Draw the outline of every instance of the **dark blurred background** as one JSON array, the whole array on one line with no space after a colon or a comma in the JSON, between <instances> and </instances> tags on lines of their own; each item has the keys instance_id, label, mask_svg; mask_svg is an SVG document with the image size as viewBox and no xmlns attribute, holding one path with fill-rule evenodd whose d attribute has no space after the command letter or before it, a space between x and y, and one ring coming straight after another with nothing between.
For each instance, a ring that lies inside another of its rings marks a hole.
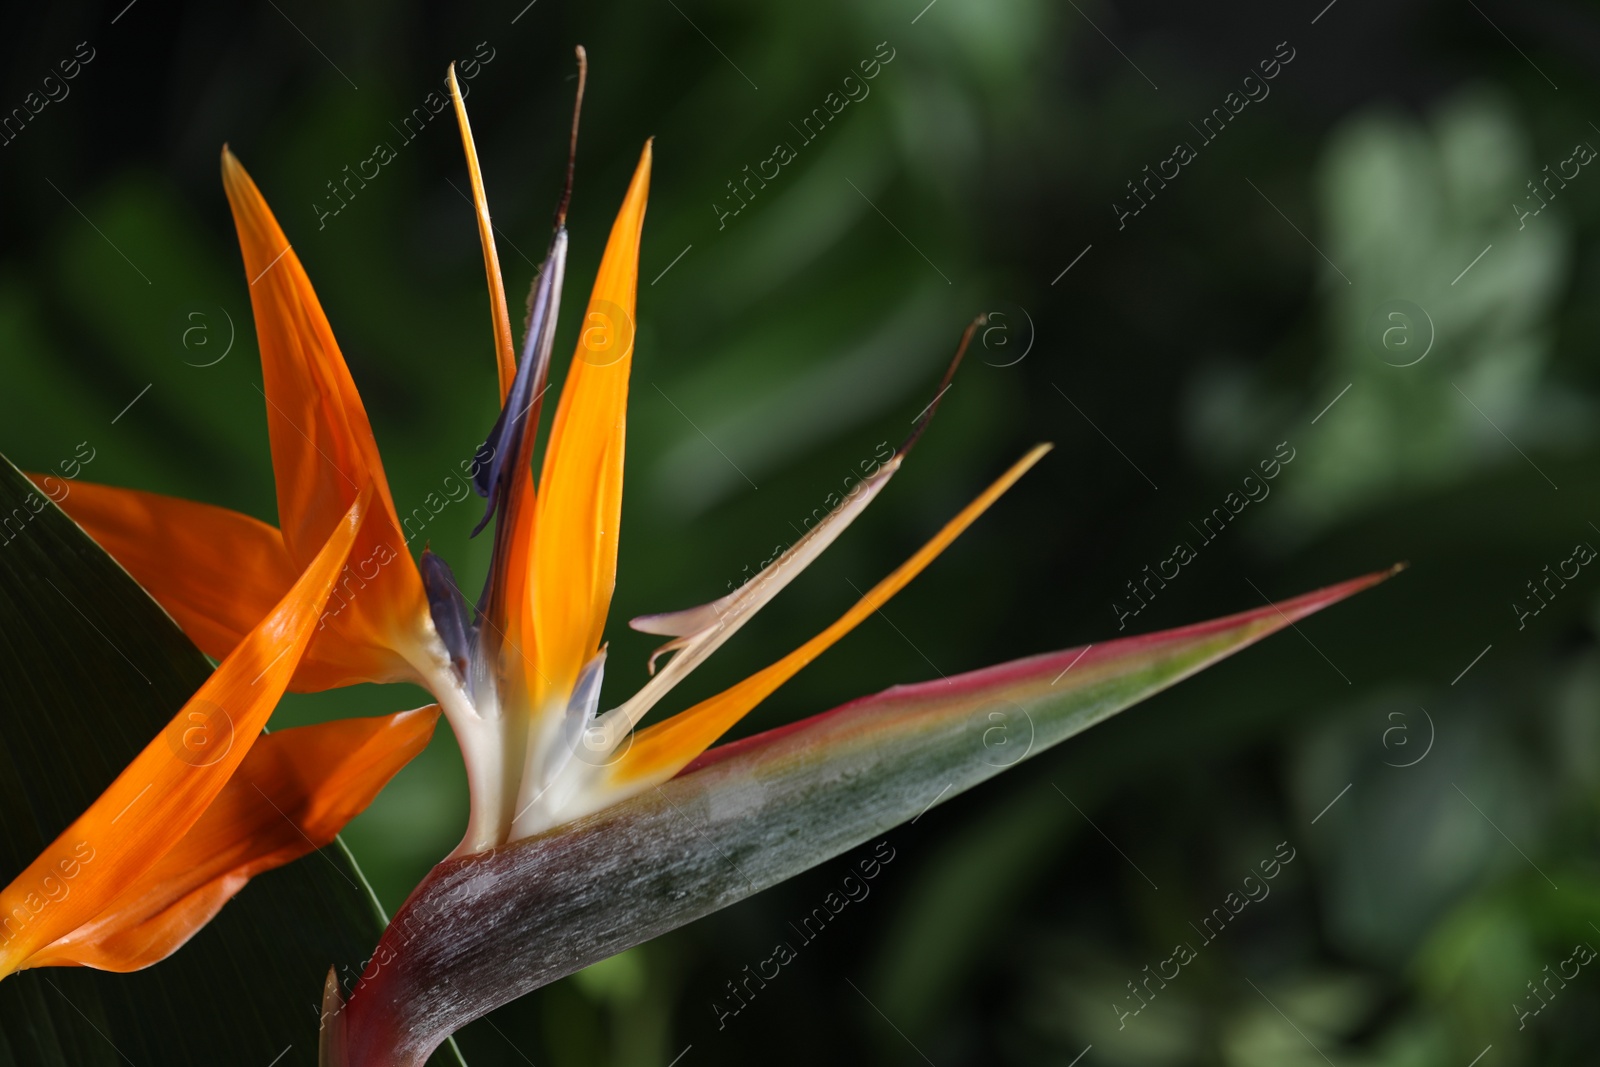
<instances>
[{"instance_id":1,"label":"dark blurred background","mask_svg":"<svg viewBox=\"0 0 1600 1067\"><path fill-rule=\"evenodd\" d=\"M1104 0L957 0L749 5L720 1L213 5L120 0L12 9L0 48L0 110L55 96L0 144L0 450L36 470L93 450L82 478L205 499L274 520L274 500L247 289L217 171L224 141L250 167L311 274L368 406L399 508L437 507L420 536L475 585L489 546L466 538L480 505L440 501L496 414L484 283L458 138L449 113L402 133L454 60L478 59L468 97L515 307L543 251L561 180L576 42L592 59L573 206L565 351L640 143L658 138L641 278L622 549L606 700L632 692L655 640L626 630L628 616L700 603L737 584L926 403L964 322L986 310L992 319L916 455L869 515L684 689L680 707L778 656L825 624L1034 441L1058 450L884 612L769 700L745 725L763 729L891 684L1223 614L1407 559L1411 570L899 829L869 899L851 907L736 1016L727 990L839 882L847 858L523 999L459 1035L468 1063L658 1067L712 1063L1431 1065L1591 1064L1600 1032L1600 972L1579 962L1599 940L1600 580L1582 561L1600 541L1595 495L1600 179L1585 165L1600 142L1600 12L1593 4L1491 1L1108 5ZM460 836L467 797L458 757L444 732L345 835L389 909ZM421 692L367 687L286 701L275 725L418 705ZM1263 460L1292 458L1214 542L1194 530ZM1183 541L1196 557L1140 608L1127 589ZM796 154L766 186L731 192L780 142ZM395 151L376 179L330 194L383 141ZM1244 876L1287 854L1265 899L1242 902ZM795 127L849 90L856 95L809 141ZM1169 983L1156 978L1181 942L1195 955ZM1200 924L1219 907L1238 914L1219 935ZM876 58L866 90L843 79Z\"/></svg>"}]
</instances>

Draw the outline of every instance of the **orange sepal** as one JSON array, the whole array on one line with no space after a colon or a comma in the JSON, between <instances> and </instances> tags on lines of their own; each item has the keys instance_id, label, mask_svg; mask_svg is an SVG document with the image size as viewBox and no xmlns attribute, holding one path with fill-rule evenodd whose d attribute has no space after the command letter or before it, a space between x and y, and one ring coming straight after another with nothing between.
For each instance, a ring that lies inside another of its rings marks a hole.
<instances>
[{"instance_id":1,"label":"orange sepal","mask_svg":"<svg viewBox=\"0 0 1600 1067\"><path fill-rule=\"evenodd\" d=\"M648 194L652 154L647 141L609 238L579 333L578 345L562 392L542 468L535 521L532 618L537 639L538 689L563 695L598 648L615 583L625 443L625 420L634 336L639 247Z\"/></svg>"},{"instance_id":2,"label":"orange sepal","mask_svg":"<svg viewBox=\"0 0 1600 1067\"><path fill-rule=\"evenodd\" d=\"M246 515L223 508L153 493L30 474L42 491L56 493L58 505L96 541L160 604L202 651L216 660L224 659L291 587L297 574L277 529ZM383 553L361 568L362 558L352 559L355 571L342 577L324 623L318 628L289 686L294 692L318 691L355 682L390 680L397 672L393 650L372 643L360 628L341 620L341 605L355 597Z\"/></svg>"},{"instance_id":3,"label":"orange sepal","mask_svg":"<svg viewBox=\"0 0 1600 1067\"><path fill-rule=\"evenodd\" d=\"M329 843L351 819L365 809L394 775L429 743L440 712L436 705L392 715L341 720L262 735L204 815L172 850L121 891L97 917L29 957L26 966L83 966L119 972L138 970L167 958L199 930L255 875L288 863Z\"/></svg>"},{"instance_id":4,"label":"orange sepal","mask_svg":"<svg viewBox=\"0 0 1600 1067\"><path fill-rule=\"evenodd\" d=\"M176 715L77 819L0 893L0 977L18 968L37 950L65 936L99 914L126 887L167 854L204 815L248 753L287 686L348 555L372 496L370 489L362 493L333 530L323 548L279 604L244 639Z\"/></svg>"},{"instance_id":5,"label":"orange sepal","mask_svg":"<svg viewBox=\"0 0 1600 1067\"><path fill-rule=\"evenodd\" d=\"M219 661L231 652L293 585L297 572L289 560L278 530L249 516L223 508L140 491L31 474L30 478L44 491L65 489L55 502L150 593L203 652Z\"/></svg>"},{"instance_id":6,"label":"orange sepal","mask_svg":"<svg viewBox=\"0 0 1600 1067\"><path fill-rule=\"evenodd\" d=\"M345 671L318 672L318 688L364 681L420 680L410 661L427 630L427 602L417 568L409 553L368 418L327 319L302 264L257 187L234 156L225 147L222 157L223 181L236 223L256 323L283 544L297 571L306 565L363 486L372 484L377 499L351 553L351 568L371 571L340 582L346 588L332 600L330 624L368 654L345 665Z\"/></svg>"}]
</instances>

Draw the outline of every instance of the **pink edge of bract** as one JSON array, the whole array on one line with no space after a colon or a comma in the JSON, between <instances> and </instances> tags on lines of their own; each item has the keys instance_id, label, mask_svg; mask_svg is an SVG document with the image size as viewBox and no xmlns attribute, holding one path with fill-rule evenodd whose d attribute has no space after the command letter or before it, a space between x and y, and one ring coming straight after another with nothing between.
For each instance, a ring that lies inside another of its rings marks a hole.
<instances>
[{"instance_id":1,"label":"pink edge of bract","mask_svg":"<svg viewBox=\"0 0 1600 1067\"><path fill-rule=\"evenodd\" d=\"M676 777L687 775L735 756L759 748L836 716L856 711L870 705L937 695L945 698L1021 682L1070 666L1089 666L1112 659L1125 658L1143 649L1200 639L1266 619L1276 624L1252 637L1241 648L1344 599L1384 581L1408 566L1402 562L1382 571L1374 572L1262 607L1177 628L1111 640L1023 658L950 677L892 687L795 722L711 748L685 766Z\"/></svg>"}]
</instances>

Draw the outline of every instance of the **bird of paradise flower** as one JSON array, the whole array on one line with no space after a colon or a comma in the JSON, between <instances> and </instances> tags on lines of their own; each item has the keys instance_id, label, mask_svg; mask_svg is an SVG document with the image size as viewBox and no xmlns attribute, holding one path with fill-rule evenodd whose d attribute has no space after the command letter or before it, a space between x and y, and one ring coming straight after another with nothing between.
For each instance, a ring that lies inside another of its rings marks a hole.
<instances>
[{"instance_id":1,"label":"bird of paradise flower","mask_svg":"<svg viewBox=\"0 0 1600 1067\"><path fill-rule=\"evenodd\" d=\"M280 527L223 509L132 490L79 483L64 509L142 584L219 667L162 733L1 895L1 975L25 968L76 965L123 971L149 966L178 949L254 875L326 844L428 740L441 710L455 732L467 769L472 808L463 841L412 895L348 1003L331 975L325 998L324 1063L418 1064L457 1027L535 986L789 876L1012 764L970 760L971 725L991 723L997 701L1027 717L1031 755L1283 626L1387 577L1385 571L1212 623L1053 654L870 698L782 730L706 751L748 712L896 594L1047 453L1049 444L1028 451L834 623L764 670L647 728L641 720L835 540L885 488L929 423L974 330L969 326L936 394L898 450L827 516L742 587L704 606L631 620L633 628L670 638L641 690L602 714L603 632L615 583L639 252L653 155L647 141L608 238L535 482L534 444L548 382L568 244L566 221L586 65L582 52L567 179L549 248L534 283L521 352L515 349L481 171L453 68L449 78L468 165L485 267L502 411L484 446L474 487L488 502L478 530L494 523L487 585L470 603L445 562L428 550L410 558L363 403L298 256L242 164L225 148L221 167L243 254L260 345ZM262 733L282 693L395 680L423 684L438 703L413 712ZM713 886L712 897L687 903L680 884L649 914L616 915L561 880L574 871L592 879L621 862L631 877ZM693 864L708 849L756 856L755 878L730 859L744 886ZM39 886L72 868L74 892L49 908L36 907ZM233 742L195 757L191 734L208 735L222 717ZM682 829L686 809L714 795L725 812ZM499 961L479 962L461 946L487 938L501 940ZM439 912L441 898L453 905L423 938L404 919ZM535 931L517 900L548 904ZM378 559L385 565L352 578L348 561ZM264 817L255 793L266 799L294 836ZM918 790L949 779L931 799Z\"/></svg>"}]
</instances>

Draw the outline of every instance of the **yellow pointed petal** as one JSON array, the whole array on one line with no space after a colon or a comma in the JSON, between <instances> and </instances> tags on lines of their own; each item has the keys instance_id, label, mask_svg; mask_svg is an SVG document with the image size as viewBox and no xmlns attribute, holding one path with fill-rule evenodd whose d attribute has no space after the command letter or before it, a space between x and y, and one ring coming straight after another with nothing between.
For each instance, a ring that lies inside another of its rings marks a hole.
<instances>
[{"instance_id":1,"label":"yellow pointed petal","mask_svg":"<svg viewBox=\"0 0 1600 1067\"><path fill-rule=\"evenodd\" d=\"M33 953L70 933L100 913L124 888L160 861L204 815L249 751L283 693L309 641L371 502L370 488L353 503L318 554L275 609L251 631L169 723L89 807L0 894L0 915L10 920L0 928L0 977L24 966Z\"/></svg>"},{"instance_id":2,"label":"yellow pointed petal","mask_svg":"<svg viewBox=\"0 0 1600 1067\"><path fill-rule=\"evenodd\" d=\"M922 409L907 439L861 481L857 482L820 522L813 525L809 519L804 533L738 589L707 604L684 610L636 617L628 624L635 630L673 637L649 657L650 680L637 693L599 718L602 742L613 744L631 730L666 694L745 624L814 561L849 527L884 489L927 428L964 357L976 330L986 320L981 316L968 325L931 401ZM657 672L655 666L658 656L673 653L664 670Z\"/></svg>"},{"instance_id":3,"label":"yellow pointed petal","mask_svg":"<svg viewBox=\"0 0 1600 1067\"><path fill-rule=\"evenodd\" d=\"M495 340L500 397L503 404L511 388L516 368L515 355L506 298L479 160L453 62L449 69L448 81L466 157L488 286L491 316Z\"/></svg>"},{"instance_id":4,"label":"yellow pointed petal","mask_svg":"<svg viewBox=\"0 0 1600 1067\"><path fill-rule=\"evenodd\" d=\"M834 623L788 655L728 689L663 722L641 731L626 755L613 766L612 781L620 791L633 792L671 778L778 687L878 609L931 562L1052 447L1046 444L1035 447L966 507L917 552L871 590Z\"/></svg>"},{"instance_id":5,"label":"yellow pointed petal","mask_svg":"<svg viewBox=\"0 0 1600 1067\"><path fill-rule=\"evenodd\" d=\"M651 147L647 142L609 239L580 329L579 341L554 421L539 482L533 576L533 620L537 638L535 691L564 695L598 647L615 582L623 470L626 408L633 342L639 247L651 168Z\"/></svg>"}]
</instances>

